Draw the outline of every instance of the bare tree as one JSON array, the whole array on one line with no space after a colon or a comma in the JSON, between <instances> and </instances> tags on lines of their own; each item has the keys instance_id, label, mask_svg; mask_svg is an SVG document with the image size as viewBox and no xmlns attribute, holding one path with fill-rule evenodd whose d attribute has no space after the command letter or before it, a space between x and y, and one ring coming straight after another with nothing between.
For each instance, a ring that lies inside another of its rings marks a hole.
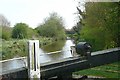
<instances>
[{"instance_id":1,"label":"bare tree","mask_svg":"<svg viewBox=\"0 0 120 80\"><path fill-rule=\"evenodd\" d=\"M8 21L4 15L0 14L0 26L10 26L10 22Z\"/></svg>"}]
</instances>

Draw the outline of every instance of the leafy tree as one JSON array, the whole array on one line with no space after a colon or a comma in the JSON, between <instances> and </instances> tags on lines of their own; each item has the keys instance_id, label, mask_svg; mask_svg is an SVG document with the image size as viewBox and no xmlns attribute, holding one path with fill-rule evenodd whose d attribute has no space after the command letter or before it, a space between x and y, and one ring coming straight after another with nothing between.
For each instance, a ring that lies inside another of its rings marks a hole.
<instances>
[{"instance_id":1,"label":"leafy tree","mask_svg":"<svg viewBox=\"0 0 120 80\"><path fill-rule=\"evenodd\" d=\"M40 36L50 37L55 38L64 38L65 37L65 33L64 26L62 18L57 15L57 13L53 13L49 15L51 16L47 18L46 19L43 24L38 26L36 29Z\"/></svg>"},{"instance_id":2,"label":"leafy tree","mask_svg":"<svg viewBox=\"0 0 120 80\"><path fill-rule=\"evenodd\" d=\"M28 38L38 37L38 35L37 31L29 27L27 30L27 34Z\"/></svg>"},{"instance_id":3,"label":"leafy tree","mask_svg":"<svg viewBox=\"0 0 120 80\"><path fill-rule=\"evenodd\" d=\"M79 12L79 14L85 17L85 18L82 19L82 23L86 24L84 25L83 26L80 32L80 37L86 41L90 42L91 43L93 47L93 51L100 50L108 48L111 48L120 46L120 26L119 28L120 24L120 2L110 2L112 3L108 2L104 3L98 2L94 3L90 2L86 2L88 3L85 3L85 12L84 14L80 14Z\"/></svg>"},{"instance_id":4,"label":"leafy tree","mask_svg":"<svg viewBox=\"0 0 120 80\"><path fill-rule=\"evenodd\" d=\"M77 25L73 26L72 30L76 33L71 37L75 40L75 44L76 44L81 41L80 35L82 35L80 33L82 29L82 28L85 24L84 25L83 19L85 19L85 12L83 11L78 7L76 7L78 11L78 13L79 21L75 24ZM83 5L83 4L82 3L82 5Z\"/></svg>"},{"instance_id":5,"label":"leafy tree","mask_svg":"<svg viewBox=\"0 0 120 80\"><path fill-rule=\"evenodd\" d=\"M2 39L9 40L11 37L12 32L12 28L8 27L4 27L6 26L2 27L0 25L0 27L2 30L1 29L2 33L2 36L1 34Z\"/></svg>"},{"instance_id":6,"label":"leafy tree","mask_svg":"<svg viewBox=\"0 0 120 80\"><path fill-rule=\"evenodd\" d=\"M10 26L10 23L4 15L0 14L0 38L7 40L9 40L11 37L12 28L8 27Z\"/></svg>"},{"instance_id":7,"label":"leafy tree","mask_svg":"<svg viewBox=\"0 0 120 80\"><path fill-rule=\"evenodd\" d=\"M29 37L27 35L27 33L28 25L24 23L17 23L14 27L12 33L12 37L15 38L21 39Z\"/></svg>"}]
</instances>

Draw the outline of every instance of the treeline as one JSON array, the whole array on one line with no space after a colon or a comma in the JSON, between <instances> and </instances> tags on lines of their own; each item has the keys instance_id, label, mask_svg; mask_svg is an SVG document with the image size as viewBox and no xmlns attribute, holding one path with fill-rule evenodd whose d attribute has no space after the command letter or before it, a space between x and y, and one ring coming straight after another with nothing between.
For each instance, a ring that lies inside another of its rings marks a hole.
<instances>
[{"instance_id":1,"label":"treeline","mask_svg":"<svg viewBox=\"0 0 120 80\"><path fill-rule=\"evenodd\" d=\"M10 27L10 24L8 20L2 15L0 15L1 16L0 19L1 17L0 27L0 31L2 35L0 35L1 38L5 40L10 40L11 38L16 39L26 39L33 38L37 38L41 36L44 37L48 37L56 39L65 39L65 31L63 22L62 17L58 16L58 14L56 13L51 13L49 17L45 19L43 23L38 26L34 29L30 28L26 23L16 23L14 27L12 27L14 28Z\"/></svg>"},{"instance_id":2,"label":"treeline","mask_svg":"<svg viewBox=\"0 0 120 80\"><path fill-rule=\"evenodd\" d=\"M73 35L76 35L74 36L78 43L80 41L85 41L89 42L92 46L93 47L93 51L105 49L109 48L120 47L120 2L88 2L84 4L85 8L85 11L81 11L79 7L77 7L77 9L79 13L79 21L76 26L73 27L73 30L77 33Z\"/></svg>"},{"instance_id":3,"label":"treeline","mask_svg":"<svg viewBox=\"0 0 120 80\"><path fill-rule=\"evenodd\" d=\"M62 17L58 16L58 14L57 13L53 13L49 15L51 16L47 18L46 18L43 24L40 25L36 28L35 29L39 34L41 36L50 37L56 39L54 40L61 39L65 39L66 34L65 33L65 27L63 22Z\"/></svg>"},{"instance_id":4,"label":"treeline","mask_svg":"<svg viewBox=\"0 0 120 80\"><path fill-rule=\"evenodd\" d=\"M26 23L17 23L13 28L9 26L0 26L1 30L1 34L2 34L0 37L1 38L5 40L16 39L28 39L34 37L32 36L36 36L37 38L38 34L37 31L36 31L28 26Z\"/></svg>"}]
</instances>

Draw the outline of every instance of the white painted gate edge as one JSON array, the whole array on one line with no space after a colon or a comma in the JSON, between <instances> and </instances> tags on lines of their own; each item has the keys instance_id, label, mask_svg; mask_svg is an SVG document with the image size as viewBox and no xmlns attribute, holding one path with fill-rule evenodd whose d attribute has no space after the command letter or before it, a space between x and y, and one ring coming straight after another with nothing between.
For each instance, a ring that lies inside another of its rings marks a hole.
<instances>
[{"instance_id":1,"label":"white painted gate edge","mask_svg":"<svg viewBox=\"0 0 120 80\"><path fill-rule=\"evenodd\" d=\"M40 80L40 61L39 56L40 58L39 47L39 40L29 40L28 43L28 75L30 79L30 80L34 80L35 78L39 80Z\"/></svg>"}]
</instances>

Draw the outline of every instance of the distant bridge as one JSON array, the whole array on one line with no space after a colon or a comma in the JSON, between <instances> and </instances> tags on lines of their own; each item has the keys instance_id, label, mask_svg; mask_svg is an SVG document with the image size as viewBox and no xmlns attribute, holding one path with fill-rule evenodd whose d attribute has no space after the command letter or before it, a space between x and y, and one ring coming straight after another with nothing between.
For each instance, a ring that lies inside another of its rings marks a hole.
<instances>
[{"instance_id":1,"label":"distant bridge","mask_svg":"<svg viewBox=\"0 0 120 80\"><path fill-rule=\"evenodd\" d=\"M91 68L98 66L101 66L102 65L111 63L120 61L120 47L116 48L114 48L100 51L94 52L91 53L91 57L87 58L83 57L73 57L62 59L64 60L55 61L47 63L43 63L39 64L41 65L41 73L40 71L42 79L49 79L49 78L57 76L60 80L69 80L72 76L72 72L73 72L86 69ZM0 67L0 74L3 78L7 78L9 80L11 77L12 79L13 80L19 78L26 78L24 79L28 78L27 64L27 60L26 57L21 57L23 58L18 58L2 61L0 61L0 65L3 65L1 66ZM16 64L13 64L18 66L13 66L9 67L11 63L15 63Z\"/></svg>"}]
</instances>

